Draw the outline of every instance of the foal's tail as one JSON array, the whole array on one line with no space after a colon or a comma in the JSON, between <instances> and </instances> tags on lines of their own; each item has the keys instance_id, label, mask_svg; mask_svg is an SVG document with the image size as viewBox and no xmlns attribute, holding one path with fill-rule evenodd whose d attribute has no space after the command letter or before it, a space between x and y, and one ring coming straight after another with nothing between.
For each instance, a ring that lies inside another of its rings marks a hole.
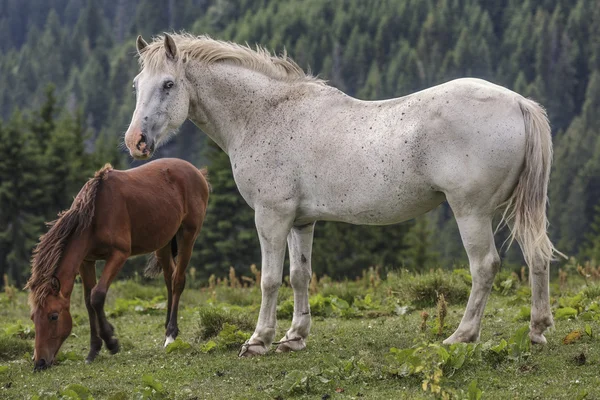
<instances>
[{"instance_id":1,"label":"foal's tail","mask_svg":"<svg viewBox=\"0 0 600 400\"><path fill-rule=\"evenodd\" d=\"M511 230L509 245L515 239L520 243L526 263L531 267L537 262L546 265L554 259L554 254L558 254L566 258L562 253L555 249L547 234L548 220L546 215L547 193L552 157L552 145L551 130L546 112L540 105L530 99L520 99L519 104L524 118L526 138L526 148L524 164L518 183L511 196L505 204L506 208L502 217L502 224L506 223Z\"/></svg>"},{"instance_id":2,"label":"foal's tail","mask_svg":"<svg viewBox=\"0 0 600 400\"><path fill-rule=\"evenodd\" d=\"M155 253L152 253L149 257L144 273L145 276L151 278L155 278L159 276L162 271L162 267L159 263ZM177 241L175 236L171 241L171 253L174 260L178 253Z\"/></svg>"}]
</instances>

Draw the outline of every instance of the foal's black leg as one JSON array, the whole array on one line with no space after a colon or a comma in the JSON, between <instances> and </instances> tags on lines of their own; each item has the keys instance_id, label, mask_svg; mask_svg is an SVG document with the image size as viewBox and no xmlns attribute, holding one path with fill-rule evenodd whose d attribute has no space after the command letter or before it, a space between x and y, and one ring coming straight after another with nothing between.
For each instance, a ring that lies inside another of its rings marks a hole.
<instances>
[{"instance_id":1,"label":"foal's black leg","mask_svg":"<svg viewBox=\"0 0 600 400\"><path fill-rule=\"evenodd\" d=\"M167 290L167 309L165 325L165 329L166 329L170 320L171 309L172 305L172 278L174 266L173 259L171 252L171 244L170 244L156 251L156 255L158 263L162 267L163 271L164 278Z\"/></svg>"},{"instance_id":2,"label":"foal's black leg","mask_svg":"<svg viewBox=\"0 0 600 400\"><path fill-rule=\"evenodd\" d=\"M116 354L119 350L119 341L114 337L114 327L107 321L104 309L105 300L107 291L112 281L120 270L129 255L115 251L108 259L99 282L92 291L91 296L91 304L97 314L100 332L100 336L106 345L111 354Z\"/></svg>"},{"instance_id":3,"label":"foal's black leg","mask_svg":"<svg viewBox=\"0 0 600 400\"><path fill-rule=\"evenodd\" d=\"M178 335L179 331L177 322L178 308L180 297L184 289L186 279L185 272L192 254L194 242L197 236L197 231L191 229L186 231L185 227L177 236L177 240L178 246L181 242L180 248L178 250L178 257L172 279L172 288L173 296L170 319L166 329L167 342L174 340Z\"/></svg>"},{"instance_id":4,"label":"foal's black leg","mask_svg":"<svg viewBox=\"0 0 600 400\"><path fill-rule=\"evenodd\" d=\"M99 335L99 328L98 319L95 311L91 304L90 298L92 289L96 284L96 275L95 262L85 262L80 265L80 274L83 284L85 304L88 312L90 327L90 350L86 358L86 362L89 363L94 360L101 349L102 345L102 340Z\"/></svg>"}]
</instances>

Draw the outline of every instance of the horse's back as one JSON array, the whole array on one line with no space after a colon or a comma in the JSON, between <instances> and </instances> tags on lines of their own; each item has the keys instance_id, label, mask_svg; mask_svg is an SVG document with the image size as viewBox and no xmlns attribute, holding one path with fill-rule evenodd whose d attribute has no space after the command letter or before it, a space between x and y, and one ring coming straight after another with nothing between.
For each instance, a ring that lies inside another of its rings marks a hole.
<instances>
[{"instance_id":1,"label":"horse's back","mask_svg":"<svg viewBox=\"0 0 600 400\"><path fill-rule=\"evenodd\" d=\"M209 189L204 174L191 164L183 160L173 159L159 159L138 167L125 171L113 170L106 175L96 201L96 229L101 243L115 243L122 247L129 247L131 254L140 254L150 252L167 245L180 228L183 222L199 228L202 224L206 209Z\"/></svg>"}]
</instances>

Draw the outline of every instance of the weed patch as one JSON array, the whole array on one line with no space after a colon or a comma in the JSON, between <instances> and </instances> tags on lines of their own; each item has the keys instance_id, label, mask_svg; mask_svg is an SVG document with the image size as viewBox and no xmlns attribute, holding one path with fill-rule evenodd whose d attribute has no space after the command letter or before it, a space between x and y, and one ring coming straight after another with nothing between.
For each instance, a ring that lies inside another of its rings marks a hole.
<instances>
[{"instance_id":1,"label":"weed patch","mask_svg":"<svg viewBox=\"0 0 600 400\"><path fill-rule=\"evenodd\" d=\"M229 308L212 306L199 309L199 327L197 335L199 340L205 340L218 335L224 328L226 324L229 325L235 326L242 330L253 330L255 321L248 316L242 309L233 307Z\"/></svg>"},{"instance_id":2,"label":"weed patch","mask_svg":"<svg viewBox=\"0 0 600 400\"><path fill-rule=\"evenodd\" d=\"M33 350L33 348L30 341L25 340L15 337L2 335L0 338L0 360L12 360L24 357L26 353L31 353Z\"/></svg>"},{"instance_id":3,"label":"weed patch","mask_svg":"<svg viewBox=\"0 0 600 400\"><path fill-rule=\"evenodd\" d=\"M400 299L406 302L410 302L416 307L422 308L435 306L437 302L439 295L443 294L446 302L449 304L460 304L465 303L468 298L470 289L463 276L439 270L419 275L402 274L405 279L398 279L398 286L394 288L394 293L398 295Z\"/></svg>"}]
</instances>

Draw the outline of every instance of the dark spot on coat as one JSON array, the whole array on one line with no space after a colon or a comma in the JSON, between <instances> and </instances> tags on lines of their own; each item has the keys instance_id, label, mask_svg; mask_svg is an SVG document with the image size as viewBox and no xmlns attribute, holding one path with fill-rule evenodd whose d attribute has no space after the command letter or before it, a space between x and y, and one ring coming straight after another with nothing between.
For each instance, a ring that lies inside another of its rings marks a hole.
<instances>
[{"instance_id":1,"label":"dark spot on coat","mask_svg":"<svg viewBox=\"0 0 600 400\"><path fill-rule=\"evenodd\" d=\"M307 261L306 257L305 257L303 253L301 256L301 261L302 263L306 263Z\"/></svg>"}]
</instances>

